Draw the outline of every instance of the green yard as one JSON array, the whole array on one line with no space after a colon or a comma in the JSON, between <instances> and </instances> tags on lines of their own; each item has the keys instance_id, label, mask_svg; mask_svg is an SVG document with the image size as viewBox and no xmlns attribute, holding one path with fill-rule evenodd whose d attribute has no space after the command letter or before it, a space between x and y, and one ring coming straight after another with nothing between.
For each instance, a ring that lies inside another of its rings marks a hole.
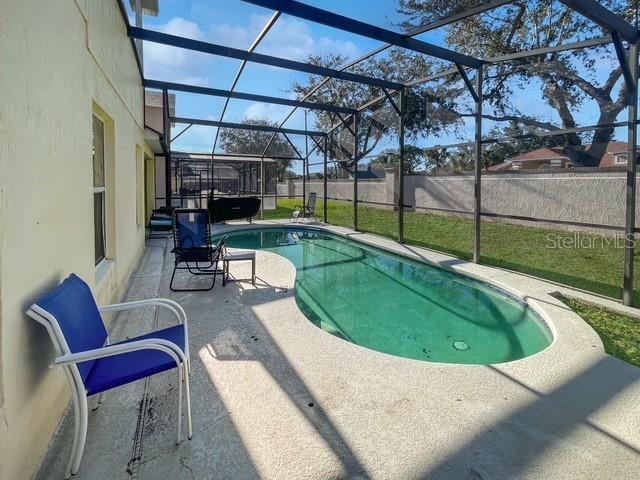
<instances>
[{"instance_id":1,"label":"green yard","mask_svg":"<svg viewBox=\"0 0 640 480\"><path fill-rule=\"evenodd\" d=\"M623 249L616 245L603 242L602 237L581 235L594 244L592 248L550 248L560 238L573 237L571 232L489 222L484 222L482 226L482 238L481 251L483 263L519 271L616 298L620 298L622 289ZM473 236L473 225L470 219L425 213L405 212L405 242L433 249L468 259L472 256ZM361 230L397 239L398 233L398 212L361 205L358 209L359 226ZM328 205L328 220L330 224L353 227L352 205L348 202L330 201ZM276 211L265 212L265 219L288 218L299 200L280 199ZM317 204L318 218L322 220L322 201ZM636 284L640 279L637 274L640 269L640 262L636 261ZM636 303L640 299L636 294Z\"/></svg>"},{"instance_id":2,"label":"green yard","mask_svg":"<svg viewBox=\"0 0 640 480\"><path fill-rule=\"evenodd\" d=\"M586 321L597 333L601 339L607 353L631 364L640 367L640 320L612 312L606 309L586 304L577 300L559 296L559 298Z\"/></svg>"}]
</instances>

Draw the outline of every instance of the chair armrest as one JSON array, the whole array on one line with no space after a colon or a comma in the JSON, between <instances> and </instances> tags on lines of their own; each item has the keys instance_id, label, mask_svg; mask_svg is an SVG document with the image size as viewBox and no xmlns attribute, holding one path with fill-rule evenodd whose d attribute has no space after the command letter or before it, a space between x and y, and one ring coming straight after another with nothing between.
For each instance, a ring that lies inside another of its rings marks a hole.
<instances>
[{"instance_id":1,"label":"chair armrest","mask_svg":"<svg viewBox=\"0 0 640 480\"><path fill-rule=\"evenodd\" d=\"M187 317L185 312L181 305L172 300L164 298L155 298L151 299L139 300L108 305L100 306L98 310L102 313L106 313L129 310L139 308L154 306L162 307L171 310L176 316L181 324L183 323L186 325L187 321Z\"/></svg>"},{"instance_id":2,"label":"chair armrest","mask_svg":"<svg viewBox=\"0 0 640 480\"><path fill-rule=\"evenodd\" d=\"M173 312L178 319L178 323L184 325L185 335L187 342L186 350L189 351L188 344L188 326L187 317L185 312L181 305L171 299L159 298L132 301L115 304L100 306L98 308L101 313L107 313L131 310L133 309L154 306L165 308Z\"/></svg>"},{"instance_id":3,"label":"chair armrest","mask_svg":"<svg viewBox=\"0 0 640 480\"><path fill-rule=\"evenodd\" d=\"M55 359L52 366L61 366L99 359L106 357L119 355L135 351L144 350L159 350L173 358L177 366L186 361L185 354L177 344L164 339L145 339L119 344L106 346L98 349L94 349L60 356Z\"/></svg>"}]
</instances>

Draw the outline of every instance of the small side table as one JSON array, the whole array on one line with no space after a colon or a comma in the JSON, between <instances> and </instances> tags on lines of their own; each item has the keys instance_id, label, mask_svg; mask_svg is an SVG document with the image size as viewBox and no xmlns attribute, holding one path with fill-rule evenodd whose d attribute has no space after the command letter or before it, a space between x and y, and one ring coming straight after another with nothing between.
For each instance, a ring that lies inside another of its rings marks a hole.
<instances>
[{"instance_id":1,"label":"small side table","mask_svg":"<svg viewBox=\"0 0 640 480\"><path fill-rule=\"evenodd\" d=\"M223 258L223 286L226 284L229 273L229 262L236 261L252 261L252 275L251 279L252 285L255 285L256 257L256 251L227 251Z\"/></svg>"}]
</instances>

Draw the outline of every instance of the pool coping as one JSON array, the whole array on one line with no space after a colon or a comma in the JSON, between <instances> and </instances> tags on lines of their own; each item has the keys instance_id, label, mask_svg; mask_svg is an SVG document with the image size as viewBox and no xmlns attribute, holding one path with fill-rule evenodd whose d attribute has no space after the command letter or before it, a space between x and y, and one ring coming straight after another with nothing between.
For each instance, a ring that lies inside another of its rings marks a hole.
<instances>
[{"instance_id":1,"label":"pool coping","mask_svg":"<svg viewBox=\"0 0 640 480\"><path fill-rule=\"evenodd\" d=\"M313 222L297 223L286 221L269 220L250 223L231 223L213 226L215 234L241 230L260 228L308 228L327 232L416 261L421 261L431 265L495 287L517 297L539 314L552 337L551 344L541 351L523 358L507 362L491 364L502 367L509 366L528 365L541 357L544 363L567 360L567 352L572 352L572 362L580 364L589 360L594 352L606 356L603 343L593 328L555 296L560 293L566 296L577 298L590 297L584 292L555 284L537 278L507 270L479 264L429 249L400 243L388 238L365 232L356 231L348 228ZM485 365L447 363L419 360L412 360L433 365L476 367ZM600 304L604 303L598 296L584 300ZM581 353L585 353L586 357L581 360ZM300 310L300 315L306 319L304 315Z\"/></svg>"},{"instance_id":2,"label":"pool coping","mask_svg":"<svg viewBox=\"0 0 640 480\"><path fill-rule=\"evenodd\" d=\"M140 479L206 477L215 472L225 478L298 479L339 478L523 478L623 478L640 465L640 418L636 404L640 393L640 369L605 354L595 332L570 309L548 294L558 287L491 267L479 266L425 249L410 247L373 235L322 225L305 224L395 253L416 257L494 285L524 294L546 312L557 331L554 343L543 351L520 360L492 365L441 363L404 358L358 346L317 328L299 309L295 296L296 269L291 261L276 253L258 249L255 286L250 281L251 263L239 261L230 272L239 281L217 286L210 292L171 292L168 287L173 261L170 240L153 240L130 284L127 299L148 298L150 290L180 303L188 314L193 368L191 381L194 418L194 439L176 446L173 434L175 415L151 415L152 411L173 411L175 403L175 374L153 376L141 397L141 384L112 392L92 417L89 428L104 428L102 435L90 434L80 477L111 480L118 467L124 475L131 464L131 438L138 438L138 425L144 425L135 472ZM123 314L111 320L114 339L142 333L148 326L167 327L175 321L169 314L150 311L145 322ZM73 430L73 415L67 417L40 478L59 476L66 466L66 449ZM281 227L287 223L270 221L245 224L214 225L214 233L255 228ZM140 399L148 398L153 409L140 408ZM185 274L182 281L198 281Z\"/></svg>"}]
</instances>

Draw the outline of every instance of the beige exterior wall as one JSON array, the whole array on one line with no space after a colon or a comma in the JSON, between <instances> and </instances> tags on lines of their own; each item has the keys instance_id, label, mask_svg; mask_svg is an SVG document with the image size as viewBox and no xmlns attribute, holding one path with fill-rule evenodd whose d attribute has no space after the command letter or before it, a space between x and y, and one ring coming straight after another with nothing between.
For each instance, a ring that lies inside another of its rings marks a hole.
<instances>
[{"instance_id":1,"label":"beige exterior wall","mask_svg":"<svg viewBox=\"0 0 640 480\"><path fill-rule=\"evenodd\" d=\"M3 0L0 12L0 179L0 479L28 479L35 473L70 398L68 387L61 371L48 368L53 352L45 330L24 314L26 307L43 292L74 271L90 283L101 302L115 300L120 294L144 244L144 224L135 210L144 173L144 153L153 156L143 137L143 88L133 52L116 0L68 0L46 1ZM97 282L94 262L93 213L92 116L95 111L106 118L108 231L107 255L112 258L101 282Z\"/></svg>"}]
</instances>

